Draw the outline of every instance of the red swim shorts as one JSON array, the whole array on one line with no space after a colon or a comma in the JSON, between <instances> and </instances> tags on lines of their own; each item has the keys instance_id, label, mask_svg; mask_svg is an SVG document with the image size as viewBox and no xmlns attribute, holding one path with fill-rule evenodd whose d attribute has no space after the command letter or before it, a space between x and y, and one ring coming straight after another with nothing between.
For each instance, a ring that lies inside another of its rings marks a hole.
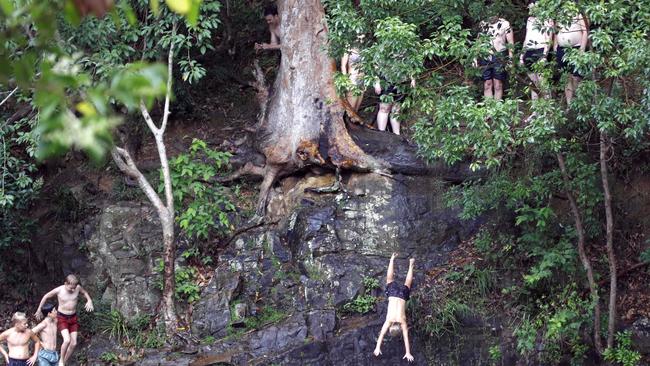
<instances>
[{"instance_id":1,"label":"red swim shorts","mask_svg":"<svg viewBox=\"0 0 650 366\"><path fill-rule=\"evenodd\" d=\"M77 313L69 315L58 313L57 316L57 328L59 332L65 329L67 329L70 333L77 332L79 327Z\"/></svg>"}]
</instances>

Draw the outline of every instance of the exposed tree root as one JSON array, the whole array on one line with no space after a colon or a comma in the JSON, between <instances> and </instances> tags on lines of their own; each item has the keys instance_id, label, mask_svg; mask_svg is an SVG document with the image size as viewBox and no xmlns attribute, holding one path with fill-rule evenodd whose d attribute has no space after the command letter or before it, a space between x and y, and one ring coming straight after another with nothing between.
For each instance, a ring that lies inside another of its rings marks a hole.
<instances>
[{"instance_id":1,"label":"exposed tree root","mask_svg":"<svg viewBox=\"0 0 650 366\"><path fill-rule=\"evenodd\" d=\"M325 193L335 193L341 191L347 193L347 191L343 185L341 181L340 169L337 166L335 176L335 180L332 185L327 187L311 188L307 188L304 190L305 192L318 193L318 194Z\"/></svg>"}]
</instances>

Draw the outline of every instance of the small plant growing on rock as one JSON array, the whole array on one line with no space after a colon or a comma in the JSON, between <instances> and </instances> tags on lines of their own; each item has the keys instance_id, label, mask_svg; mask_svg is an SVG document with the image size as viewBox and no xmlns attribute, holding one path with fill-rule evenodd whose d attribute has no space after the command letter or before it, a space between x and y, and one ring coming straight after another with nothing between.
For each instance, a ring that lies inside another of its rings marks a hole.
<instances>
[{"instance_id":1,"label":"small plant growing on rock","mask_svg":"<svg viewBox=\"0 0 650 366\"><path fill-rule=\"evenodd\" d=\"M375 305L379 299L376 297L371 295L372 290L376 289L380 287L378 280L372 277L364 277L362 281L364 288L362 293L356 297L350 302L346 303L343 307L343 310L350 313L355 313L364 314L374 310Z\"/></svg>"},{"instance_id":2,"label":"small plant growing on rock","mask_svg":"<svg viewBox=\"0 0 650 366\"><path fill-rule=\"evenodd\" d=\"M343 306L343 310L347 312L354 313L364 314L369 312L374 309L377 299L375 296L367 295L361 295L354 298L351 302L347 303Z\"/></svg>"},{"instance_id":3,"label":"small plant growing on rock","mask_svg":"<svg viewBox=\"0 0 650 366\"><path fill-rule=\"evenodd\" d=\"M623 332L618 332L615 336L617 343L616 348L608 348L604 353L604 357L606 361L613 362L620 365L627 366L633 366L637 365L641 359L640 353L632 349L631 331L625 331Z\"/></svg>"},{"instance_id":4,"label":"small plant growing on rock","mask_svg":"<svg viewBox=\"0 0 650 366\"><path fill-rule=\"evenodd\" d=\"M196 282L198 272L196 268L192 266L187 266L185 267L176 267L175 272L176 289L175 290L177 298L183 299L189 303L194 303L200 299L201 288ZM163 270L163 262L159 259L156 265L155 272L158 274L162 274ZM158 288L162 289L162 278L157 283Z\"/></svg>"},{"instance_id":5,"label":"small plant growing on rock","mask_svg":"<svg viewBox=\"0 0 650 366\"><path fill-rule=\"evenodd\" d=\"M379 281L376 278L372 277L364 277L362 281L365 289L367 291L371 291L380 287Z\"/></svg>"},{"instance_id":6,"label":"small plant growing on rock","mask_svg":"<svg viewBox=\"0 0 650 366\"><path fill-rule=\"evenodd\" d=\"M113 352L105 352L100 356L100 360L105 362L111 365L118 364L119 360L119 357Z\"/></svg>"}]
</instances>

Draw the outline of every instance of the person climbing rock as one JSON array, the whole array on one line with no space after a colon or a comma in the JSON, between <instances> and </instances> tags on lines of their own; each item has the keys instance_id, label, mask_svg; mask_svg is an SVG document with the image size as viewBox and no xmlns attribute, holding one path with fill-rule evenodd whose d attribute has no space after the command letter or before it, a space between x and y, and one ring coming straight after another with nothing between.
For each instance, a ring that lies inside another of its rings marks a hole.
<instances>
[{"instance_id":1,"label":"person climbing rock","mask_svg":"<svg viewBox=\"0 0 650 366\"><path fill-rule=\"evenodd\" d=\"M394 260L398 254L393 252L388 267L386 283L386 295L388 298L388 308L386 318L379 335L376 347L373 353L376 357L381 354L381 345L384 336L387 331L393 336L399 335L400 329L403 336L405 348L405 354L403 358L412 363L414 359L410 352L410 348L406 315L406 303L409 299L413 277L413 273L415 258L409 259L409 267L404 285L399 284L394 281Z\"/></svg>"},{"instance_id":2,"label":"person climbing rock","mask_svg":"<svg viewBox=\"0 0 650 366\"><path fill-rule=\"evenodd\" d=\"M64 284L55 288L43 296L36 311L35 316L40 321L43 317L42 309L48 299L56 296L58 301L57 314L57 327L62 336L63 340L60 353L59 364L64 365L68 362L77 344L78 332L79 326L76 311L79 295L82 294L86 299L85 309L88 313L94 311L93 301L87 291L80 285L79 280L75 275L69 274L65 279Z\"/></svg>"},{"instance_id":3,"label":"person climbing rock","mask_svg":"<svg viewBox=\"0 0 650 366\"><path fill-rule=\"evenodd\" d=\"M276 5L273 4L266 7L264 11L264 18L268 25L271 38L269 43L255 43L255 51L264 50L280 50L280 20L277 9Z\"/></svg>"}]
</instances>

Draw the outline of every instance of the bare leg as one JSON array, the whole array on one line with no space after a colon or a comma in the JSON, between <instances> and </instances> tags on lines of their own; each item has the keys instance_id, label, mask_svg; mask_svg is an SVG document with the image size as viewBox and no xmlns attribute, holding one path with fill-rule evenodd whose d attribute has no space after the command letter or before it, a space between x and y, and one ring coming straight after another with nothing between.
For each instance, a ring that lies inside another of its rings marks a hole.
<instances>
[{"instance_id":1,"label":"bare leg","mask_svg":"<svg viewBox=\"0 0 650 366\"><path fill-rule=\"evenodd\" d=\"M397 253L393 253L390 259L387 272L387 278L386 283L388 284L394 281L394 260L396 256L397 258Z\"/></svg>"},{"instance_id":2,"label":"bare leg","mask_svg":"<svg viewBox=\"0 0 650 366\"><path fill-rule=\"evenodd\" d=\"M71 356L77 344L77 337L78 333L77 332L73 332L71 333L70 334L70 342L65 356L64 363L68 364L67 363Z\"/></svg>"},{"instance_id":3,"label":"bare leg","mask_svg":"<svg viewBox=\"0 0 650 366\"><path fill-rule=\"evenodd\" d=\"M390 115L390 119L391 127L393 131L396 135L400 135L400 123L398 119L399 115L400 107L400 105L396 103L393 107Z\"/></svg>"},{"instance_id":4,"label":"bare leg","mask_svg":"<svg viewBox=\"0 0 650 366\"><path fill-rule=\"evenodd\" d=\"M539 82L539 76L536 74L532 73L528 74L528 75L530 79L533 83L534 87L538 88L540 87ZM531 89L531 99L533 100L537 100L539 96L538 97L538 93L534 90Z\"/></svg>"},{"instance_id":5,"label":"bare leg","mask_svg":"<svg viewBox=\"0 0 650 366\"><path fill-rule=\"evenodd\" d=\"M484 83L484 96L487 100L487 98L492 98L493 96L493 80L491 79L489 80L485 80Z\"/></svg>"},{"instance_id":6,"label":"bare leg","mask_svg":"<svg viewBox=\"0 0 650 366\"><path fill-rule=\"evenodd\" d=\"M581 79L580 78L570 74L565 88L565 93L567 104L569 106L572 100L576 89Z\"/></svg>"},{"instance_id":7,"label":"bare leg","mask_svg":"<svg viewBox=\"0 0 650 366\"><path fill-rule=\"evenodd\" d=\"M61 329L61 335L63 339L63 342L61 346L60 355L60 360L59 365L63 365L65 359L68 352L68 349L71 341L69 332L67 329L63 329L62 331Z\"/></svg>"},{"instance_id":8,"label":"bare leg","mask_svg":"<svg viewBox=\"0 0 650 366\"><path fill-rule=\"evenodd\" d=\"M380 103L379 112L377 116L377 126L380 131L385 131L387 126L389 114L391 110L391 104L384 103Z\"/></svg>"},{"instance_id":9,"label":"bare leg","mask_svg":"<svg viewBox=\"0 0 650 366\"><path fill-rule=\"evenodd\" d=\"M500 80L496 79L495 78L493 82L494 84L494 98L497 100L501 100L503 96L503 82Z\"/></svg>"},{"instance_id":10,"label":"bare leg","mask_svg":"<svg viewBox=\"0 0 650 366\"><path fill-rule=\"evenodd\" d=\"M413 258L412 257L409 261L409 267L406 278L405 282L405 286L409 287L410 290L412 283L413 279L413 275L414 263L415 259Z\"/></svg>"}]
</instances>

